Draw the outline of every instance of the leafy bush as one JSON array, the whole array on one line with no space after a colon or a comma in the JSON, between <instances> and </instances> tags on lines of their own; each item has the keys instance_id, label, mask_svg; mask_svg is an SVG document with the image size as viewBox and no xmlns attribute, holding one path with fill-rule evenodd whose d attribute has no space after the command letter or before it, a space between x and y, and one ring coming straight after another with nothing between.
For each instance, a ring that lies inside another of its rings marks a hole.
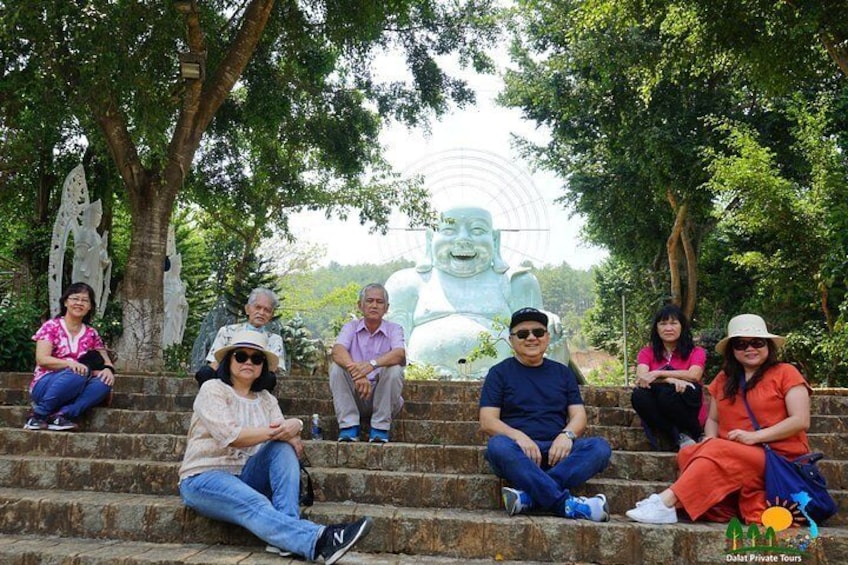
<instances>
[{"instance_id":1,"label":"leafy bush","mask_svg":"<svg viewBox=\"0 0 848 565\"><path fill-rule=\"evenodd\" d=\"M427 364L417 363L409 363L406 368L404 374L405 380L442 380L435 367Z\"/></svg>"},{"instance_id":2,"label":"leafy bush","mask_svg":"<svg viewBox=\"0 0 848 565\"><path fill-rule=\"evenodd\" d=\"M0 326L0 370L7 371L32 371L35 361L35 344L31 338L39 326L39 310L27 299L19 298L14 302L0 304L0 318L3 322Z\"/></svg>"},{"instance_id":3,"label":"leafy bush","mask_svg":"<svg viewBox=\"0 0 848 565\"><path fill-rule=\"evenodd\" d=\"M811 384L832 387L848 385L848 329L840 319L832 331L828 331L824 323L812 322L806 323L801 331L795 331L787 333L783 359L800 365L800 369Z\"/></svg>"},{"instance_id":4,"label":"leafy bush","mask_svg":"<svg viewBox=\"0 0 848 565\"><path fill-rule=\"evenodd\" d=\"M600 367L592 369L586 376L586 381L588 385L595 386L623 386L625 383L623 365L619 359L612 359L603 362Z\"/></svg>"},{"instance_id":5,"label":"leafy bush","mask_svg":"<svg viewBox=\"0 0 848 565\"><path fill-rule=\"evenodd\" d=\"M163 350L164 367L166 371L177 373L181 377L185 377L189 375L187 369L190 365L190 359L192 346L181 343L179 344L174 344Z\"/></svg>"},{"instance_id":6,"label":"leafy bush","mask_svg":"<svg viewBox=\"0 0 848 565\"><path fill-rule=\"evenodd\" d=\"M317 363L319 351L318 346L319 340L312 339L311 332L304 326L304 322L299 313L282 326L282 335L284 342L287 355L291 361L292 366L296 366L310 370L314 368Z\"/></svg>"}]
</instances>

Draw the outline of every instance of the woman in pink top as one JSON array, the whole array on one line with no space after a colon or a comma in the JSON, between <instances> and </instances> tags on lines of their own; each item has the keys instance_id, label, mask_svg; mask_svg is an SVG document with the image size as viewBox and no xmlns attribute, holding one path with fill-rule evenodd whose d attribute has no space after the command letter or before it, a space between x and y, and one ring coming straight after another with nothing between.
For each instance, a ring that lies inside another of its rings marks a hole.
<instances>
[{"instance_id":1,"label":"woman in pink top","mask_svg":"<svg viewBox=\"0 0 848 565\"><path fill-rule=\"evenodd\" d=\"M115 372L103 342L96 330L88 325L94 308L95 293L87 283L78 282L70 285L60 297L60 315L45 322L32 338L36 343L36 367L29 388L32 409L24 426L25 429L69 431L77 428L76 420L90 408L103 402L111 392L115 377Z\"/></svg>"},{"instance_id":2,"label":"woman in pink top","mask_svg":"<svg viewBox=\"0 0 848 565\"><path fill-rule=\"evenodd\" d=\"M678 306L670 304L663 307L655 316L651 331L651 345L642 349L637 358L636 387L632 394L631 403L641 420L652 446L657 450L657 443L651 433L656 432L671 439L675 445L681 447L694 444L702 432L699 416L702 403L702 393L701 378L705 367L706 353L703 348L694 346L688 319Z\"/></svg>"}]
</instances>

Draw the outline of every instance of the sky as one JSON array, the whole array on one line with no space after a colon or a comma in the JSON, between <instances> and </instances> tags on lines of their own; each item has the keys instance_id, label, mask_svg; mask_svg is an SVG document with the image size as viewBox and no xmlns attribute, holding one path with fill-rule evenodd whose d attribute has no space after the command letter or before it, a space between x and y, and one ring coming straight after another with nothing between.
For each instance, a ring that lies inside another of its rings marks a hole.
<instances>
[{"instance_id":1,"label":"sky","mask_svg":"<svg viewBox=\"0 0 848 565\"><path fill-rule=\"evenodd\" d=\"M431 120L429 134L422 129L410 130L403 126L393 125L385 129L380 139L390 163L400 172L425 175L425 185L431 190L432 202L437 211L452 206L472 204L483 205L492 212L494 227L502 230L502 255L512 267L529 258L535 266L567 264L576 269L586 269L601 262L608 255L604 250L584 244L579 237L583 219L572 215L554 200L563 194L563 181L544 171L532 172L510 143L513 133L543 143L546 134L536 129L534 124L522 119L519 110L499 107L494 100L503 85L499 77L478 75L453 68L452 72L468 81L478 97L476 105L450 111L438 120ZM388 235L371 234L355 218L346 222L325 220L323 212L295 214L289 221L297 240L323 245L326 251L322 264L332 261L342 264L379 263L402 257L414 261L423 249L424 232L407 230L403 217L393 216ZM391 80L404 77L403 59L387 57L378 62L382 77ZM496 58L504 64L505 57Z\"/></svg>"}]
</instances>

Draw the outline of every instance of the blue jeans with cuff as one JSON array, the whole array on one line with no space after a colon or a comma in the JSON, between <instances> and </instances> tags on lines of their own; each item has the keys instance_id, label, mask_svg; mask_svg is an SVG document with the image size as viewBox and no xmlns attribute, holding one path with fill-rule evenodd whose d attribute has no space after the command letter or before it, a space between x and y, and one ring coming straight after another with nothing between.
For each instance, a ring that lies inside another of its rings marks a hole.
<instances>
[{"instance_id":1,"label":"blue jeans with cuff","mask_svg":"<svg viewBox=\"0 0 848 565\"><path fill-rule=\"evenodd\" d=\"M45 374L37 381L30 394L34 414L44 418L60 413L72 420L76 420L90 408L101 404L109 395L112 388L97 377L89 377L80 375L69 369L64 369Z\"/></svg>"},{"instance_id":2,"label":"blue jeans with cuff","mask_svg":"<svg viewBox=\"0 0 848 565\"><path fill-rule=\"evenodd\" d=\"M283 550L298 554L311 560L315 560L315 545L325 526L300 518L299 502L300 484L300 467L294 448L286 442L269 441L255 454L248 459L240 474L236 475L223 471L208 471L183 479L179 484L180 493L186 505L205 517L240 525L268 544Z\"/></svg>"}]
</instances>

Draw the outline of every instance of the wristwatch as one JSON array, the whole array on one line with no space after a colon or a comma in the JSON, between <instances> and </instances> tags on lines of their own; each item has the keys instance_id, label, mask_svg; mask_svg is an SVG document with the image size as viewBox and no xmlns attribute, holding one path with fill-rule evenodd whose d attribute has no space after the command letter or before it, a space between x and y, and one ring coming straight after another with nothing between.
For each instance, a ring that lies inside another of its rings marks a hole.
<instances>
[{"instance_id":1,"label":"wristwatch","mask_svg":"<svg viewBox=\"0 0 848 565\"><path fill-rule=\"evenodd\" d=\"M377 361L373 359L369 361L370 365L375 369L379 368L378 367Z\"/></svg>"},{"instance_id":2,"label":"wristwatch","mask_svg":"<svg viewBox=\"0 0 848 565\"><path fill-rule=\"evenodd\" d=\"M560 433L566 435L572 442L576 440L577 437L573 431L567 429L563 429Z\"/></svg>"}]
</instances>

